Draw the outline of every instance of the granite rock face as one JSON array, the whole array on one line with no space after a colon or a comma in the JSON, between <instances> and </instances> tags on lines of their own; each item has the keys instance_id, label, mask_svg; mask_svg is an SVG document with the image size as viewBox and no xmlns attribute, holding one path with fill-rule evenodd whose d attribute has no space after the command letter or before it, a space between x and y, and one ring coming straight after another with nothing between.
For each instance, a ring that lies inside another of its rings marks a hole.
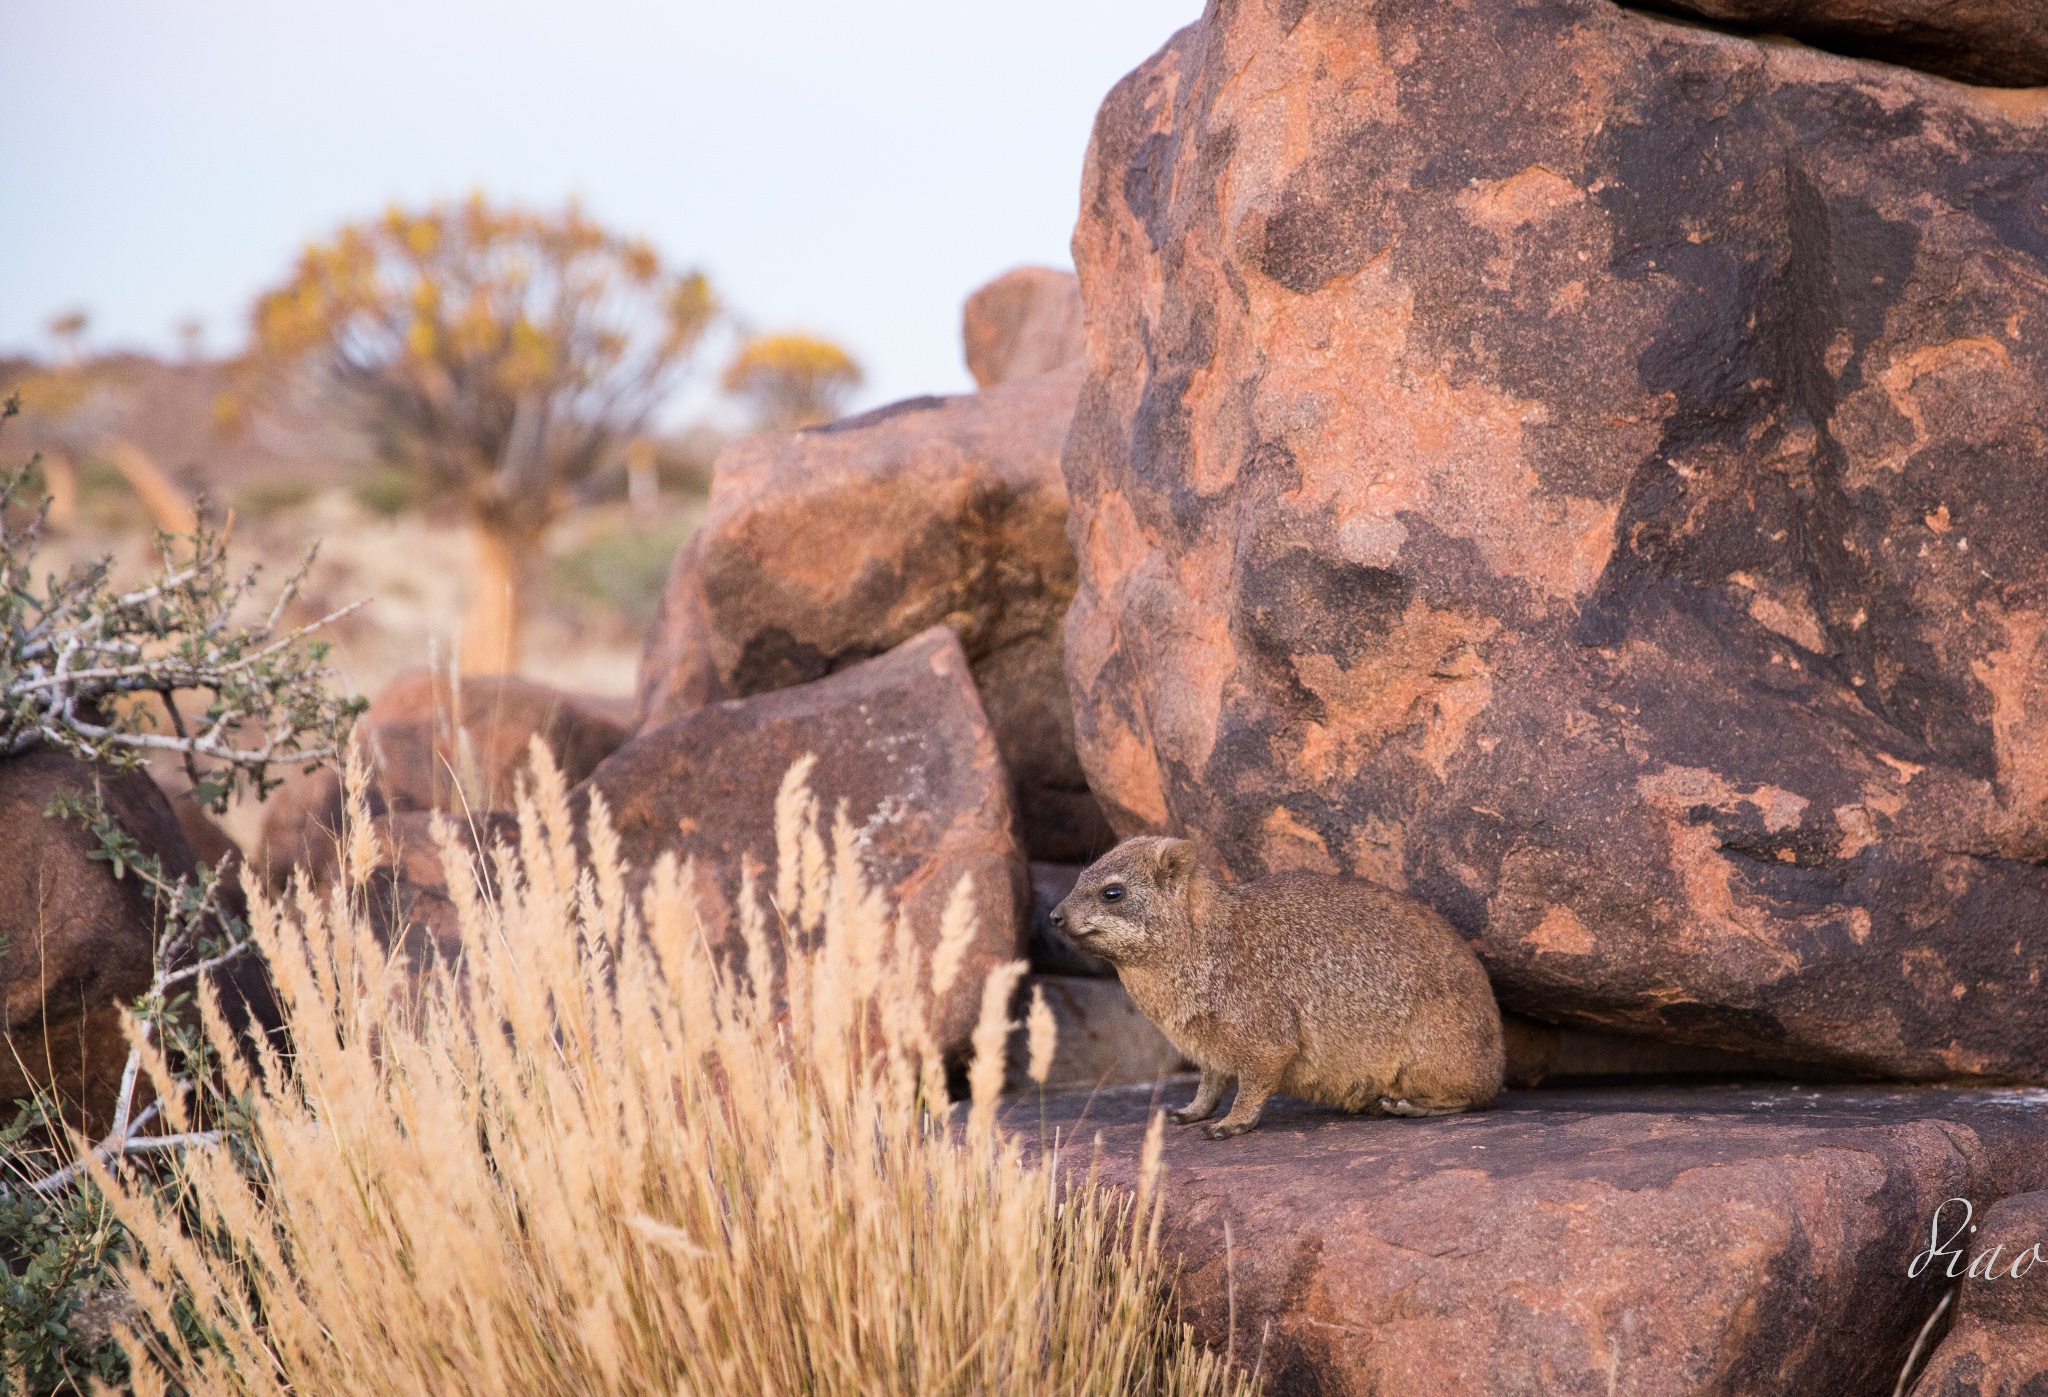
<instances>
[{"instance_id":1,"label":"granite rock face","mask_svg":"<svg viewBox=\"0 0 2048 1397\"><path fill-rule=\"evenodd\" d=\"M1917 68L1963 82L2018 89L2048 84L2048 9L2030 0L1653 0L1647 7L1799 38L1827 49Z\"/></svg>"},{"instance_id":2,"label":"granite rock face","mask_svg":"<svg viewBox=\"0 0 2048 1397\"><path fill-rule=\"evenodd\" d=\"M1185 1313L1207 1344L1259 1365L1276 1394L1490 1397L1494 1394L1858 1394L1887 1391L1949 1281L1906 1275L1938 1204L1955 1195L1989 1201L2039 1184L2048 1167L2048 1104L2039 1093L1772 1087L1507 1092L1485 1113L1423 1121L1350 1117L1278 1098L1256 1133L1216 1143L1188 1128L1166 1127L1164 1252L1178 1260ZM1126 1184L1135 1179L1151 1088L1049 1099L1043 1116L1069 1138L1103 1138L1106 1176ZM1039 1130L1038 1102L1017 1106L1014 1123L1028 1140Z\"/></svg>"},{"instance_id":3,"label":"granite rock face","mask_svg":"<svg viewBox=\"0 0 2048 1397\"><path fill-rule=\"evenodd\" d=\"M1218 5L1111 92L1094 130L1074 247L1089 324L1088 374L1065 455L1081 583L1066 629L1082 765L1118 832L1185 832L1240 877L1295 865L1359 873L1422 897L1477 943L1504 1005L1555 1021L1916 1079L2048 1077L2048 471L2048 111L1918 73L1669 22L1594 0Z\"/></svg>"},{"instance_id":4,"label":"granite rock face","mask_svg":"<svg viewBox=\"0 0 2048 1397\"><path fill-rule=\"evenodd\" d=\"M819 758L810 784L827 817L842 804L862 840L869 875L904 914L930 957L945 908L963 878L972 877L976 932L955 987L934 1012L942 1046L964 1046L979 1011L982 982L990 968L1024 954L1027 874L995 732L983 711L965 653L951 627L934 626L879 656L809 683L704 706L644 731L597 767L575 796L580 811L592 792L602 792L618 833L621 853L636 875L644 879L664 852L695 863L697 882L691 891L714 954L739 950L738 901L744 868L773 869L776 855L774 803L785 773L807 754Z\"/></svg>"},{"instance_id":5,"label":"granite rock face","mask_svg":"<svg viewBox=\"0 0 2048 1397\"><path fill-rule=\"evenodd\" d=\"M1079 362L1084 351L1082 306L1075 274L1042 267L1028 266L1013 269L969 295L963 310L963 341L966 363L978 386L983 388L1061 369Z\"/></svg>"},{"instance_id":6,"label":"granite rock face","mask_svg":"<svg viewBox=\"0 0 2048 1397\"><path fill-rule=\"evenodd\" d=\"M1075 585L1059 456L1079 381L1072 371L1004 385L976 395L908 400L821 428L742 439L718 457L707 520L677 558L643 657L640 687L644 729L723 699L746 697L816 680L888 650L937 623L958 631L1010 775L1026 844L1036 857L1084 861L1114 841L1078 765L1061 652L1061 623Z\"/></svg>"},{"instance_id":7,"label":"granite rock face","mask_svg":"<svg viewBox=\"0 0 2048 1397\"><path fill-rule=\"evenodd\" d=\"M517 783L529 767L529 741L537 735L547 744L568 783L580 782L630 735L626 726L606 715L595 702L511 676L462 676L457 689L446 673L418 669L397 676L377 696L357 726L370 760L371 784L366 800L372 815L441 811L469 817L513 807ZM334 873L343 805L341 778L325 769L290 780L273 798L265 816L262 845L257 864L276 887L296 868L306 868L318 882Z\"/></svg>"},{"instance_id":8,"label":"granite rock face","mask_svg":"<svg viewBox=\"0 0 2048 1397\"><path fill-rule=\"evenodd\" d=\"M171 879L193 876L197 862L169 800L151 777L140 770L115 776L55 750L36 749L0 761L0 926L0 1120L12 1121L12 1104L37 1087L50 1088L64 1101L71 1122L95 1137L109 1126L128 1049L122 1025L123 1009L151 985L159 913L148 890L133 875L116 879L111 863L92 857L98 846L81 821L45 814L54 797L88 798L97 783L107 810L144 853L155 857ZM231 1026L241 1030L253 1009L268 1027L275 1027L275 1012L260 962L244 960L213 977Z\"/></svg>"}]
</instances>

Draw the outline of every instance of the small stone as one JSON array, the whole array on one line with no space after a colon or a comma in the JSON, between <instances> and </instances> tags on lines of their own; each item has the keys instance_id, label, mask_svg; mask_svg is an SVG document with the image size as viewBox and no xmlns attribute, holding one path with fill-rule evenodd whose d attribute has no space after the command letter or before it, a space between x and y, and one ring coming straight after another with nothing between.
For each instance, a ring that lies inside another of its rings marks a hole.
<instances>
[{"instance_id":1,"label":"small stone","mask_svg":"<svg viewBox=\"0 0 2048 1397\"><path fill-rule=\"evenodd\" d=\"M1033 990L1043 995L1057 1031L1056 1048L1044 1088L1049 1091L1079 1090L1136 1082L1153 1082L1190 1070L1190 1064L1136 1006L1116 979L1040 974L1026 977L1018 1002L1028 1006ZM1028 1040L1021 1026L1010 1041L1006 1090L1038 1091L1027 1071Z\"/></svg>"}]
</instances>

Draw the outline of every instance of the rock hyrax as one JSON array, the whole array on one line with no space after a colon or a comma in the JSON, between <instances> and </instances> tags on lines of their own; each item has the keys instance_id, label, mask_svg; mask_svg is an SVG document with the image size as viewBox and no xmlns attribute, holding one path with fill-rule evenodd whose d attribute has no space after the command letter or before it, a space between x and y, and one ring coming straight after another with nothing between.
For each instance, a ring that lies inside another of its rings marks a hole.
<instances>
[{"instance_id":1,"label":"rock hyrax","mask_svg":"<svg viewBox=\"0 0 2048 1397\"><path fill-rule=\"evenodd\" d=\"M1080 948L1112 963L1135 1003L1202 1072L1197 1097L1170 1118L1182 1124L1209 1118L1234 1078L1239 1088L1231 1111L1204 1134L1219 1139L1249 1131L1275 1090L1354 1111L1410 1116L1446 1114L1483 1106L1499 1091L1503 1073L1502 1021L1485 972L1468 946L1438 914L1412 899L1364 880L1296 871L1228 885L1199 867L1194 846L1183 840L1142 836L1124 841L1086 870L1051 918Z\"/></svg>"}]
</instances>

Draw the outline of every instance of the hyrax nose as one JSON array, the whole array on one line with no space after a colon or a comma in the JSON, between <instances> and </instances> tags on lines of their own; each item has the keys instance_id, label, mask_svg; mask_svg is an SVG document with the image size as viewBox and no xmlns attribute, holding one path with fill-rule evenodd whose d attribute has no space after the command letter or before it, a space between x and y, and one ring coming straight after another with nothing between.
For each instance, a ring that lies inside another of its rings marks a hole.
<instances>
[{"instance_id":1,"label":"hyrax nose","mask_svg":"<svg viewBox=\"0 0 2048 1397\"><path fill-rule=\"evenodd\" d=\"M1061 909L1056 908L1049 913L1049 920L1054 928L1064 931L1067 919L1065 912Z\"/></svg>"}]
</instances>

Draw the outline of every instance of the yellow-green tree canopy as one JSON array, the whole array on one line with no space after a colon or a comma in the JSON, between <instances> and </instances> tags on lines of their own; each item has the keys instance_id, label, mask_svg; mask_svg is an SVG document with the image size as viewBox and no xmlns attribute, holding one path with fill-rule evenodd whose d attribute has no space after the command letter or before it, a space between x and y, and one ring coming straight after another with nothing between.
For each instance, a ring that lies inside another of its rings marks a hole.
<instances>
[{"instance_id":1,"label":"yellow-green tree canopy","mask_svg":"<svg viewBox=\"0 0 2048 1397\"><path fill-rule=\"evenodd\" d=\"M862 369L839 344L799 332L753 336L746 340L723 374L724 390L751 404L760 430L790 430L831 420L840 414L847 396L863 381Z\"/></svg>"},{"instance_id":2,"label":"yellow-green tree canopy","mask_svg":"<svg viewBox=\"0 0 2048 1397\"><path fill-rule=\"evenodd\" d=\"M649 243L608 232L571 204L555 214L494 205L479 196L418 211L390 208L381 218L347 225L303 252L289 279L256 302L251 363L258 369L310 368L347 398L389 455L438 493L459 495L479 526L484 568L511 571L480 581L480 597L498 596L504 615L477 615L464 644L495 656L471 667L513 668L522 588L516 560L532 555L541 531L565 505L567 487L600 467L644 426L686 368L719 308L702 274L668 269Z\"/></svg>"},{"instance_id":3,"label":"yellow-green tree canopy","mask_svg":"<svg viewBox=\"0 0 2048 1397\"><path fill-rule=\"evenodd\" d=\"M515 532L531 531L553 514L561 487L597 468L620 442L639 430L674 385L717 311L703 275L668 270L649 243L608 232L571 205L552 215L493 205L477 197L412 213L394 206L376 220L345 225L330 240L306 248L288 282L259 298L254 314L255 355L263 364L313 364L354 397L381 439L439 488L458 491L481 516Z\"/></svg>"}]
</instances>

